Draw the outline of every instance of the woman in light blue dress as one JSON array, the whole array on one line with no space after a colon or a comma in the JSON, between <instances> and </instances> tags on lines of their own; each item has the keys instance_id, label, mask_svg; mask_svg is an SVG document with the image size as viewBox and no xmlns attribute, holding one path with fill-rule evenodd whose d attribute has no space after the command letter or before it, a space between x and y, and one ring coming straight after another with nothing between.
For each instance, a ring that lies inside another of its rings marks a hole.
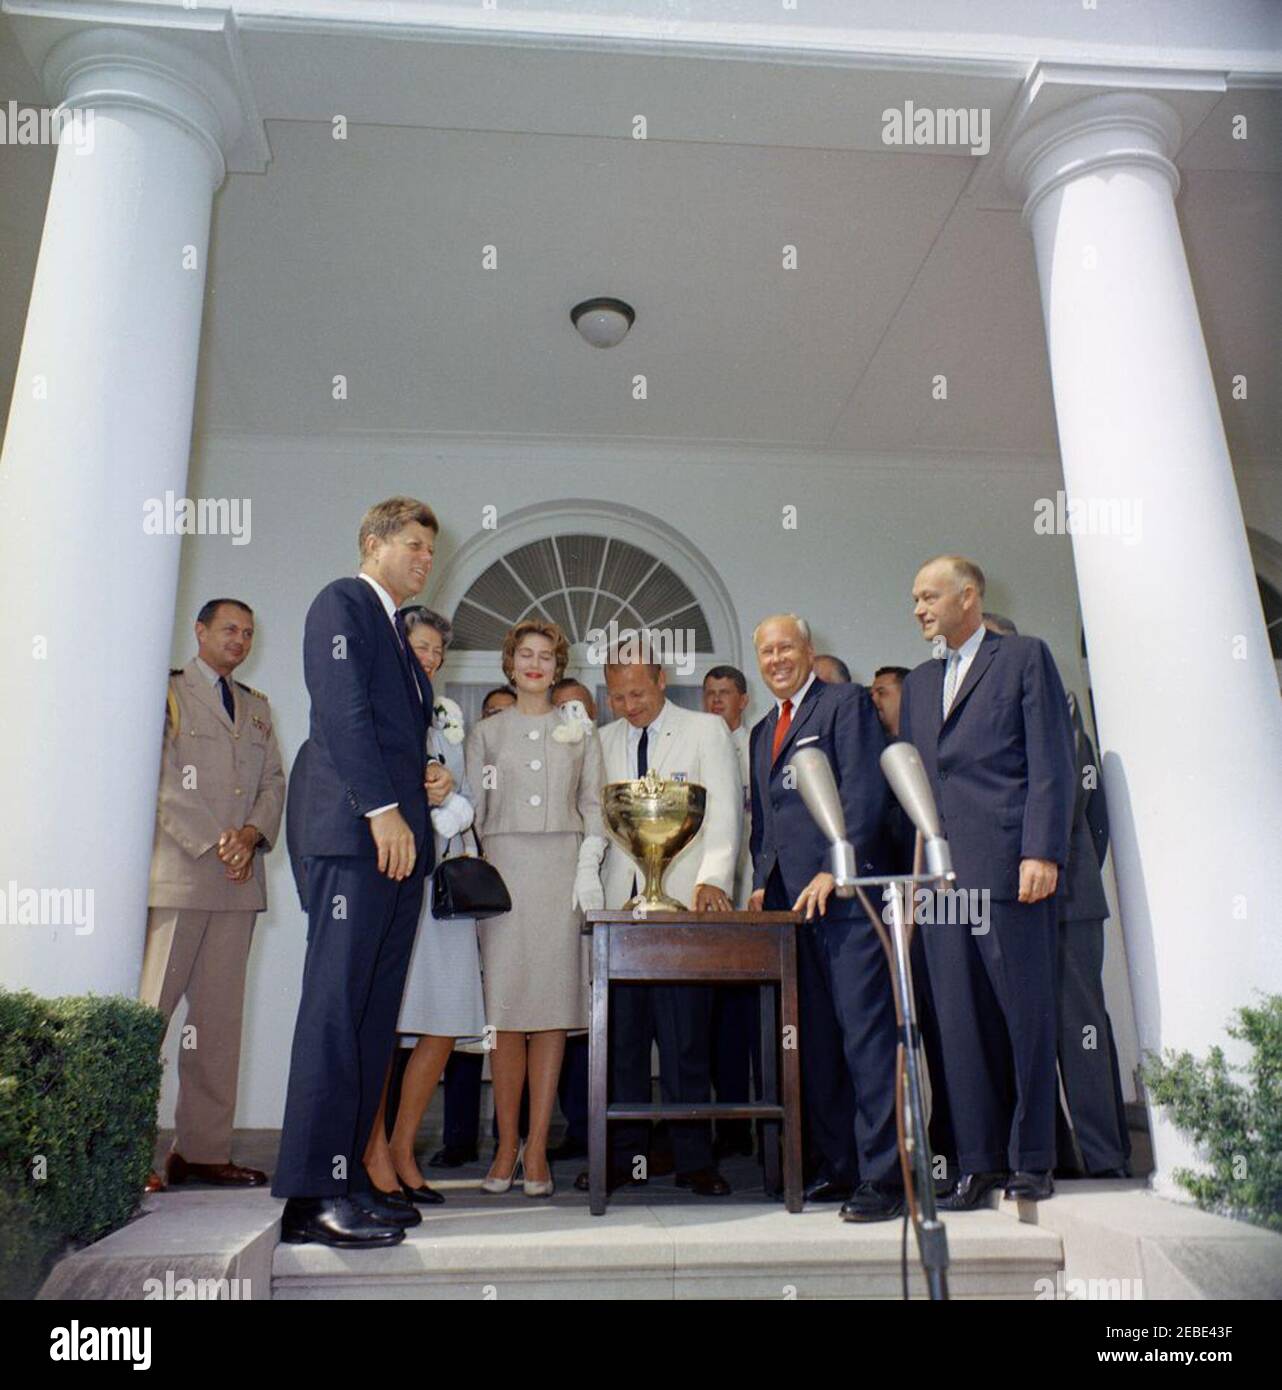
<instances>
[{"instance_id":1,"label":"woman in light blue dress","mask_svg":"<svg viewBox=\"0 0 1282 1390\"><path fill-rule=\"evenodd\" d=\"M400 1190L411 1199L428 1205L444 1200L426 1185L413 1152L417 1131L456 1041L482 1039L485 1023L477 929L473 919L438 919L433 915L432 884L428 881L396 1029L414 1049L405 1067L393 1131L389 1141L385 1127L386 1091L364 1157L374 1185L384 1191ZM443 763L451 777L442 792L429 792L437 862L461 850L461 837L471 827L474 815L473 798L464 773L462 720L456 704L437 696L427 740L429 756ZM448 620L424 606L404 609L408 643L430 680L436 679L453 633Z\"/></svg>"}]
</instances>

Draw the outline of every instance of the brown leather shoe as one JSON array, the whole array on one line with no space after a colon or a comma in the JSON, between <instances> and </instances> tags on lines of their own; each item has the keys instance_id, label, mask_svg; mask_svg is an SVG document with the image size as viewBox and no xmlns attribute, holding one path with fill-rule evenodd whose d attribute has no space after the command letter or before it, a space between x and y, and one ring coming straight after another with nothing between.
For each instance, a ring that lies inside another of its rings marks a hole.
<instances>
[{"instance_id":1,"label":"brown leather shoe","mask_svg":"<svg viewBox=\"0 0 1282 1390\"><path fill-rule=\"evenodd\" d=\"M178 1185L190 1180L216 1186L239 1187L257 1187L267 1184L267 1175L261 1171L237 1165L229 1161L221 1164L188 1163L179 1153L173 1152L167 1160L166 1170L169 1186Z\"/></svg>"},{"instance_id":2,"label":"brown leather shoe","mask_svg":"<svg viewBox=\"0 0 1282 1390\"><path fill-rule=\"evenodd\" d=\"M676 1187L693 1191L696 1195L717 1197L729 1195L731 1191L730 1185L714 1166L690 1172L677 1174L675 1179Z\"/></svg>"},{"instance_id":3,"label":"brown leather shoe","mask_svg":"<svg viewBox=\"0 0 1282 1390\"><path fill-rule=\"evenodd\" d=\"M163 1192L166 1187L165 1181L161 1174L155 1170L151 1170L146 1180L144 1191L148 1194L153 1194Z\"/></svg>"}]
</instances>

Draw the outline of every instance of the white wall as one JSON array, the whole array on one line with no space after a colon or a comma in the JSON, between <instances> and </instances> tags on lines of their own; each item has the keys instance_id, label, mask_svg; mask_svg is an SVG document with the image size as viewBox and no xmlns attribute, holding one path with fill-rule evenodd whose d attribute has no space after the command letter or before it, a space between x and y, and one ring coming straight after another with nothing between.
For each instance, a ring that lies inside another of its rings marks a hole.
<instances>
[{"instance_id":1,"label":"white wall","mask_svg":"<svg viewBox=\"0 0 1282 1390\"><path fill-rule=\"evenodd\" d=\"M946 549L976 557L989 577L988 605L1049 642L1068 686L1082 690L1077 603L1069 539L1033 534L1033 503L1061 486L1057 460L936 456L894 459L736 449L434 439L302 440L214 437L197 446L188 494L251 499L252 540L237 547L226 537L190 537L185 541L172 659L179 666L194 652L190 624L201 602L219 594L239 596L255 607L257 638L240 677L270 697L287 766L306 734L307 704L301 670L301 627L308 603L323 583L356 569L356 528L367 504L397 492L428 500L442 520L436 572L481 528L483 506L494 505L503 514L559 498L596 498L645 509L685 535L710 561L735 601L744 655L750 661L752 626L766 612L791 609L810 617L819 647L843 655L865 683L880 664L916 665L928 655L910 616L909 588L919 561ZM305 940L305 920L295 897L283 843L269 856L269 911L260 917L250 964L238 1121L242 1127L276 1127L280 1122ZM1105 978L1127 1078L1135 1056L1134 1028L1118 934L1113 927ZM173 1066L167 1068L161 1122L172 1123ZM764 689L751 670L753 719L766 709ZM780 524L784 506L798 508L795 532Z\"/></svg>"}]
</instances>

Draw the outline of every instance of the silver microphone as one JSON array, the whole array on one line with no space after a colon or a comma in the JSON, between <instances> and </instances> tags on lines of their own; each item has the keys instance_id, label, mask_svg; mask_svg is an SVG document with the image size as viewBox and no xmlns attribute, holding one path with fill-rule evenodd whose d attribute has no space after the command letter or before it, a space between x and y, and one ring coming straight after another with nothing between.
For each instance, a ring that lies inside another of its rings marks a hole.
<instances>
[{"instance_id":1,"label":"silver microphone","mask_svg":"<svg viewBox=\"0 0 1282 1390\"><path fill-rule=\"evenodd\" d=\"M904 741L887 746L880 756L880 766L892 791L924 841L926 871L933 876L950 880L954 877L949 847L942 834L938 813L927 775L918 752L914 746Z\"/></svg>"},{"instance_id":2,"label":"silver microphone","mask_svg":"<svg viewBox=\"0 0 1282 1390\"><path fill-rule=\"evenodd\" d=\"M854 897L853 880L858 877L855 849L847 839L843 810L831 767L825 754L818 748L808 747L794 752L789 761L796 774L797 787L810 814L831 845L831 865L837 897Z\"/></svg>"}]
</instances>

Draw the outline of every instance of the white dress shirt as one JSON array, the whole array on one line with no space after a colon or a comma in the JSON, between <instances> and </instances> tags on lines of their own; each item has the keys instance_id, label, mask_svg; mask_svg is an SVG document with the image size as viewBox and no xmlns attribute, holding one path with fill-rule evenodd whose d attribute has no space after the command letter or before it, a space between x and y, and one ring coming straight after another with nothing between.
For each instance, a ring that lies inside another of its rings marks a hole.
<instances>
[{"instance_id":1,"label":"white dress shirt","mask_svg":"<svg viewBox=\"0 0 1282 1390\"><path fill-rule=\"evenodd\" d=\"M791 696L786 699L791 702L791 715L794 717L810 686L818 679L813 669L803 685ZM784 699L775 699L778 716L782 718Z\"/></svg>"},{"instance_id":2,"label":"white dress shirt","mask_svg":"<svg viewBox=\"0 0 1282 1390\"><path fill-rule=\"evenodd\" d=\"M981 624L974 633L962 643L959 648L949 649L950 653L955 650L958 654L957 674L953 692L953 703L960 691L970 668L988 630ZM947 683L947 657L945 657L945 667L944 698L946 701ZM944 710L945 718L949 710Z\"/></svg>"},{"instance_id":3,"label":"white dress shirt","mask_svg":"<svg viewBox=\"0 0 1282 1390\"><path fill-rule=\"evenodd\" d=\"M647 766L653 768L657 747L657 741L667 708L666 698L654 719L644 729L629 725L627 735L627 749L630 777L635 780L638 776L638 754L640 739L643 732L647 732L649 736L647 742Z\"/></svg>"}]
</instances>

